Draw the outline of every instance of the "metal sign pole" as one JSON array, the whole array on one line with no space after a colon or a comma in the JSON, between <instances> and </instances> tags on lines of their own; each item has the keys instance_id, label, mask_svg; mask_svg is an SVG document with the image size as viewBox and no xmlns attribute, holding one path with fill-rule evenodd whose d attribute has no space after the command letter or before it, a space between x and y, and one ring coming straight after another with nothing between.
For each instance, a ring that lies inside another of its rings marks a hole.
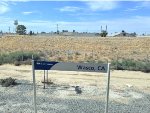
<instances>
[{"instance_id":1,"label":"metal sign pole","mask_svg":"<svg viewBox=\"0 0 150 113\"><path fill-rule=\"evenodd\" d=\"M44 71L44 90L45 88L45 69Z\"/></svg>"},{"instance_id":2,"label":"metal sign pole","mask_svg":"<svg viewBox=\"0 0 150 113\"><path fill-rule=\"evenodd\" d=\"M106 113L108 113L108 109L109 101L109 92L110 80L110 63L108 63L108 68L107 73L108 77L107 84L107 88L106 99L105 112Z\"/></svg>"},{"instance_id":3,"label":"metal sign pole","mask_svg":"<svg viewBox=\"0 0 150 113\"><path fill-rule=\"evenodd\" d=\"M48 69L47 71L47 84L48 82Z\"/></svg>"},{"instance_id":4,"label":"metal sign pole","mask_svg":"<svg viewBox=\"0 0 150 113\"><path fill-rule=\"evenodd\" d=\"M35 74L35 70L44 70L44 89L45 87L45 70L47 70L47 76L48 74L48 70L53 70L68 71L75 71L90 72L98 72L107 73L108 79L107 83L107 87L106 100L105 113L108 113L109 92L110 78L110 63L104 64L99 64L83 63L79 63L65 62L67 63L60 62L56 62L40 61L36 61L32 60L32 64L33 76L34 94L34 105L35 113L37 113L36 104L36 95Z\"/></svg>"},{"instance_id":5,"label":"metal sign pole","mask_svg":"<svg viewBox=\"0 0 150 113\"><path fill-rule=\"evenodd\" d=\"M33 97L34 105L34 113L37 113L36 100L36 88L35 77L35 73L34 64L34 60L32 60L32 68L33 80L33 91L34 99Z\"/></svg>"}]
</instances>

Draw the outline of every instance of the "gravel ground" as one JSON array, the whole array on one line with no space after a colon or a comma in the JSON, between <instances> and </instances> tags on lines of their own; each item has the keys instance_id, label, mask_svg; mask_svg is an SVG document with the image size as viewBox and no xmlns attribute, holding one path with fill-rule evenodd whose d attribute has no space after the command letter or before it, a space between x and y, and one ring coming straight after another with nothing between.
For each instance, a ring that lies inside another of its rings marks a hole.
<instances>
[{"instance_id":1,"label":"gravel ground","mask_svg":"<svg viewBox=\"0 0 150 113\"><path fill-rule=\"evenodd\" d=\"M44 90L42 85L38 85L37 88L37 103L38 113L104 113L105 103L105 94L104 89L100 89L99 92L96 86L90 86L81 88L83 92L82 94L76 94L76 93L73 86L65 85L53 85L49 86L45 89ZM13 87L9 87L5 88L0 86L0 113L34 113L33 108L33 92L32 83L28 81L22 80L17 80L17 82L21 84L18 85ZM150 113L150 94L146 94L137 90L133 88L132 88L122 91L122 92L111 90L110 91L109 113ZM127 102L122 102L123 100L127 100ZM119 100L121 101L116 101Z\"/></svg>"}]
</instances>

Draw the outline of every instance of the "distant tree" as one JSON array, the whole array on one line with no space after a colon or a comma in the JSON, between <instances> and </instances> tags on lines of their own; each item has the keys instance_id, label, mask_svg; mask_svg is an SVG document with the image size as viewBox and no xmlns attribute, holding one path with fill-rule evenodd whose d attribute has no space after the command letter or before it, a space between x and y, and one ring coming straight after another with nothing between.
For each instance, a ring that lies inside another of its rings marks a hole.
<instances>
[{"instance_id":1,"label":"distant tree","mask_svg":"<svg viewBox=\"0 0 150 113\"><path fill-rule=\"evenodd\" d=\"M30 30L29 35L33 35L33 32L31 31Z\"/></svg>"},{"instance_id":2,"label":"distant tree","mask_svg":"<svg viewBox=\"0 0 150 113\"><path fill-rule=\"evenodd\" d=\"M123 29L122 32L123 36L126 36L126 33Z\"/></svg>"},{"instance_id":3,"label":"distant tree","mask_svg":"<svg viewBox=\"0 0 150 113\"><path fill-rule=\"evenodd\" d=\"M106 37L108 33L107 31L103 30L100 34L101 37Z\"/></svg>"},{"instance_id":4,"label":"distant tree","mask_svg":"<svg viewBox=\"0 0 150 113\"><path fill-rule=\"evenodd\" d=\"M23 25L18 25L16 30L18 30L16 32L20 35L25 35L26 33L26 27Z\"/></svg>"},{"instance_id":5,"label":"distant tree","mask_svg":"<svg viewBox=\"0 0 150 113\"><path fill-rule=\"evenodd\" d=\"M122 33L125 33L124 29L123 31L122 29Z\"/></svg>"},{"instance_id":6,"label":"distant tree","mask_svg":"<svg viewBox=\"0 0 150 113\"><path fill-rule=\"evenodd\" d=\"M137 36L136 32L134 32L133 35L136 36Z\"/></svg>"},{"instance_id":7,"label":"distant tree","mask_svg":"<svg viewBox=\"0 0 150 113\"><path fill-rule=\"evenodd\" d=\"M62 32L68 32L68 30L62 30Z\"/></svg>"}]
</instances>

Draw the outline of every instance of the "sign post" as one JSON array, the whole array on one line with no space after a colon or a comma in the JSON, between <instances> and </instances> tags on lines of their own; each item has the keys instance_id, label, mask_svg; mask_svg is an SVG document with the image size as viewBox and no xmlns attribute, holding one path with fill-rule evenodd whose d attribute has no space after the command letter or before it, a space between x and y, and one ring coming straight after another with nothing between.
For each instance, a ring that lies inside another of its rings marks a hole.
<instances>
[{"instance_id":1,"label":"sign post","mask_svg":"<svg viewBox=\"0 0 150 113\"><path fill-rule=\"evenodd\" d=\"M35 71L34 60L32 60L32 67L33 81L33 91L34 99L33 97L34 105L34 113L37 113L36 100L36 88L35 75Z\"/></svg>"},{"instance_id":2,"label":"sign post","mask_svg":"<svg viewBox=\"0 0 150 113\"><path fill-rule=\"evenodd\" d=\"M44 70L44 89L45 87L45 70L47 70L47 81L48 79L48 70L52 70L69 71L74 71L91 72L96 72L107 73L108 78L107 81L107 87L106 98L105 113L108 113L109 97L109 93L110 77L110 63L106 64L101 64L95 63L97 64L91 63L80 63L64 62L56 62L40 61L36 61L32 60L32 65L33 81L34 97L34 109L35 113L37 113L36 102L36 92L35 75L35 70Z\"/></svg>"},{"instance_id":3,"label":"sign post","mask_svg":"<svg viewBox=\"0 0 150 113\"><path fill-rule=\"evenodd\" d=\"M47 84L48 82L48 69L47 71Z\"/></svg>"},{"instance_id":4,"label":"sign post","mask_svg":"<svg viewBox=\"0 0 150 113\"><path fill-rule=\"evenodd\" d=\"M45 69L44 72L44 85L43 89L45 89Z\"/></svg>"},{"instance_id":5,"label":"sign post","mask_svg":"<svg viewBox=\"0 0 150 113\"><path fill-rule=\"evenodd\" d=\"M107 86L106 99L105 112L106 113L108 113L108 108L109 102L108 104L109 100L109 93L110 79L110 63L108 63L108 67L107 74L108 77L107 82Z\"/></svg>"}]
</instances>

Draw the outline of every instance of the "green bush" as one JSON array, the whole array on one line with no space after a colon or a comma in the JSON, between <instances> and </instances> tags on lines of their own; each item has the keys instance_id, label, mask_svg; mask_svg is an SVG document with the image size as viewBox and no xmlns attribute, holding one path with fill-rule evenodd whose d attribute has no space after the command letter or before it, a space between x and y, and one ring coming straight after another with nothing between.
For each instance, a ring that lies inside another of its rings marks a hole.
<instances>
[{"instance_id":1,"label":"green bush","mask_svg":"<svg viewBox=\"0 0 150 113\"><path fill-rule=\"evenodd\" d=\"M22 64L26 64L26 60L29 64L29 60L31 63L32 58L32 54L34 56L34 60L39 60L40 58L40 56L41 55L30 52L11 52L13 53L4 54L0 55L0 62L1 66L3 64L9 63L10 64L15 64L17 66L18 64L18 66Z\"/></svg>"},{"instance_id":2,"label":"green bush","mask_svg":"<svg viewBox=\"0 0 150 113\"><path fill-rule=\"evenodd\" d=\"M112 68L118 70L126 70L139 71L146 72L150 72L150 62L141 61L137 61L130 59L123 59L116 61L117 60L113 60L111 63Z\"/></svg>"},{"instance_id":3,"label":"green bush","mask_svg":"<svg viewBox=\"0 0 150 113\"><path fill-rule=\"evenodd\" d=\"M146 73L150 73L150 62L146 63L145 64L141 70L141 71Z\"/></svg>"},{"instance_id":4,"label":"green bush","mask_svg":"<svg viewBox=\"0 0 150 113\"><path fill-rule=\"evenodd\" d=\"M108 33L108 32L103 30L100 34L101 37L106 37Z\"/></svg>"}]
</instances>

